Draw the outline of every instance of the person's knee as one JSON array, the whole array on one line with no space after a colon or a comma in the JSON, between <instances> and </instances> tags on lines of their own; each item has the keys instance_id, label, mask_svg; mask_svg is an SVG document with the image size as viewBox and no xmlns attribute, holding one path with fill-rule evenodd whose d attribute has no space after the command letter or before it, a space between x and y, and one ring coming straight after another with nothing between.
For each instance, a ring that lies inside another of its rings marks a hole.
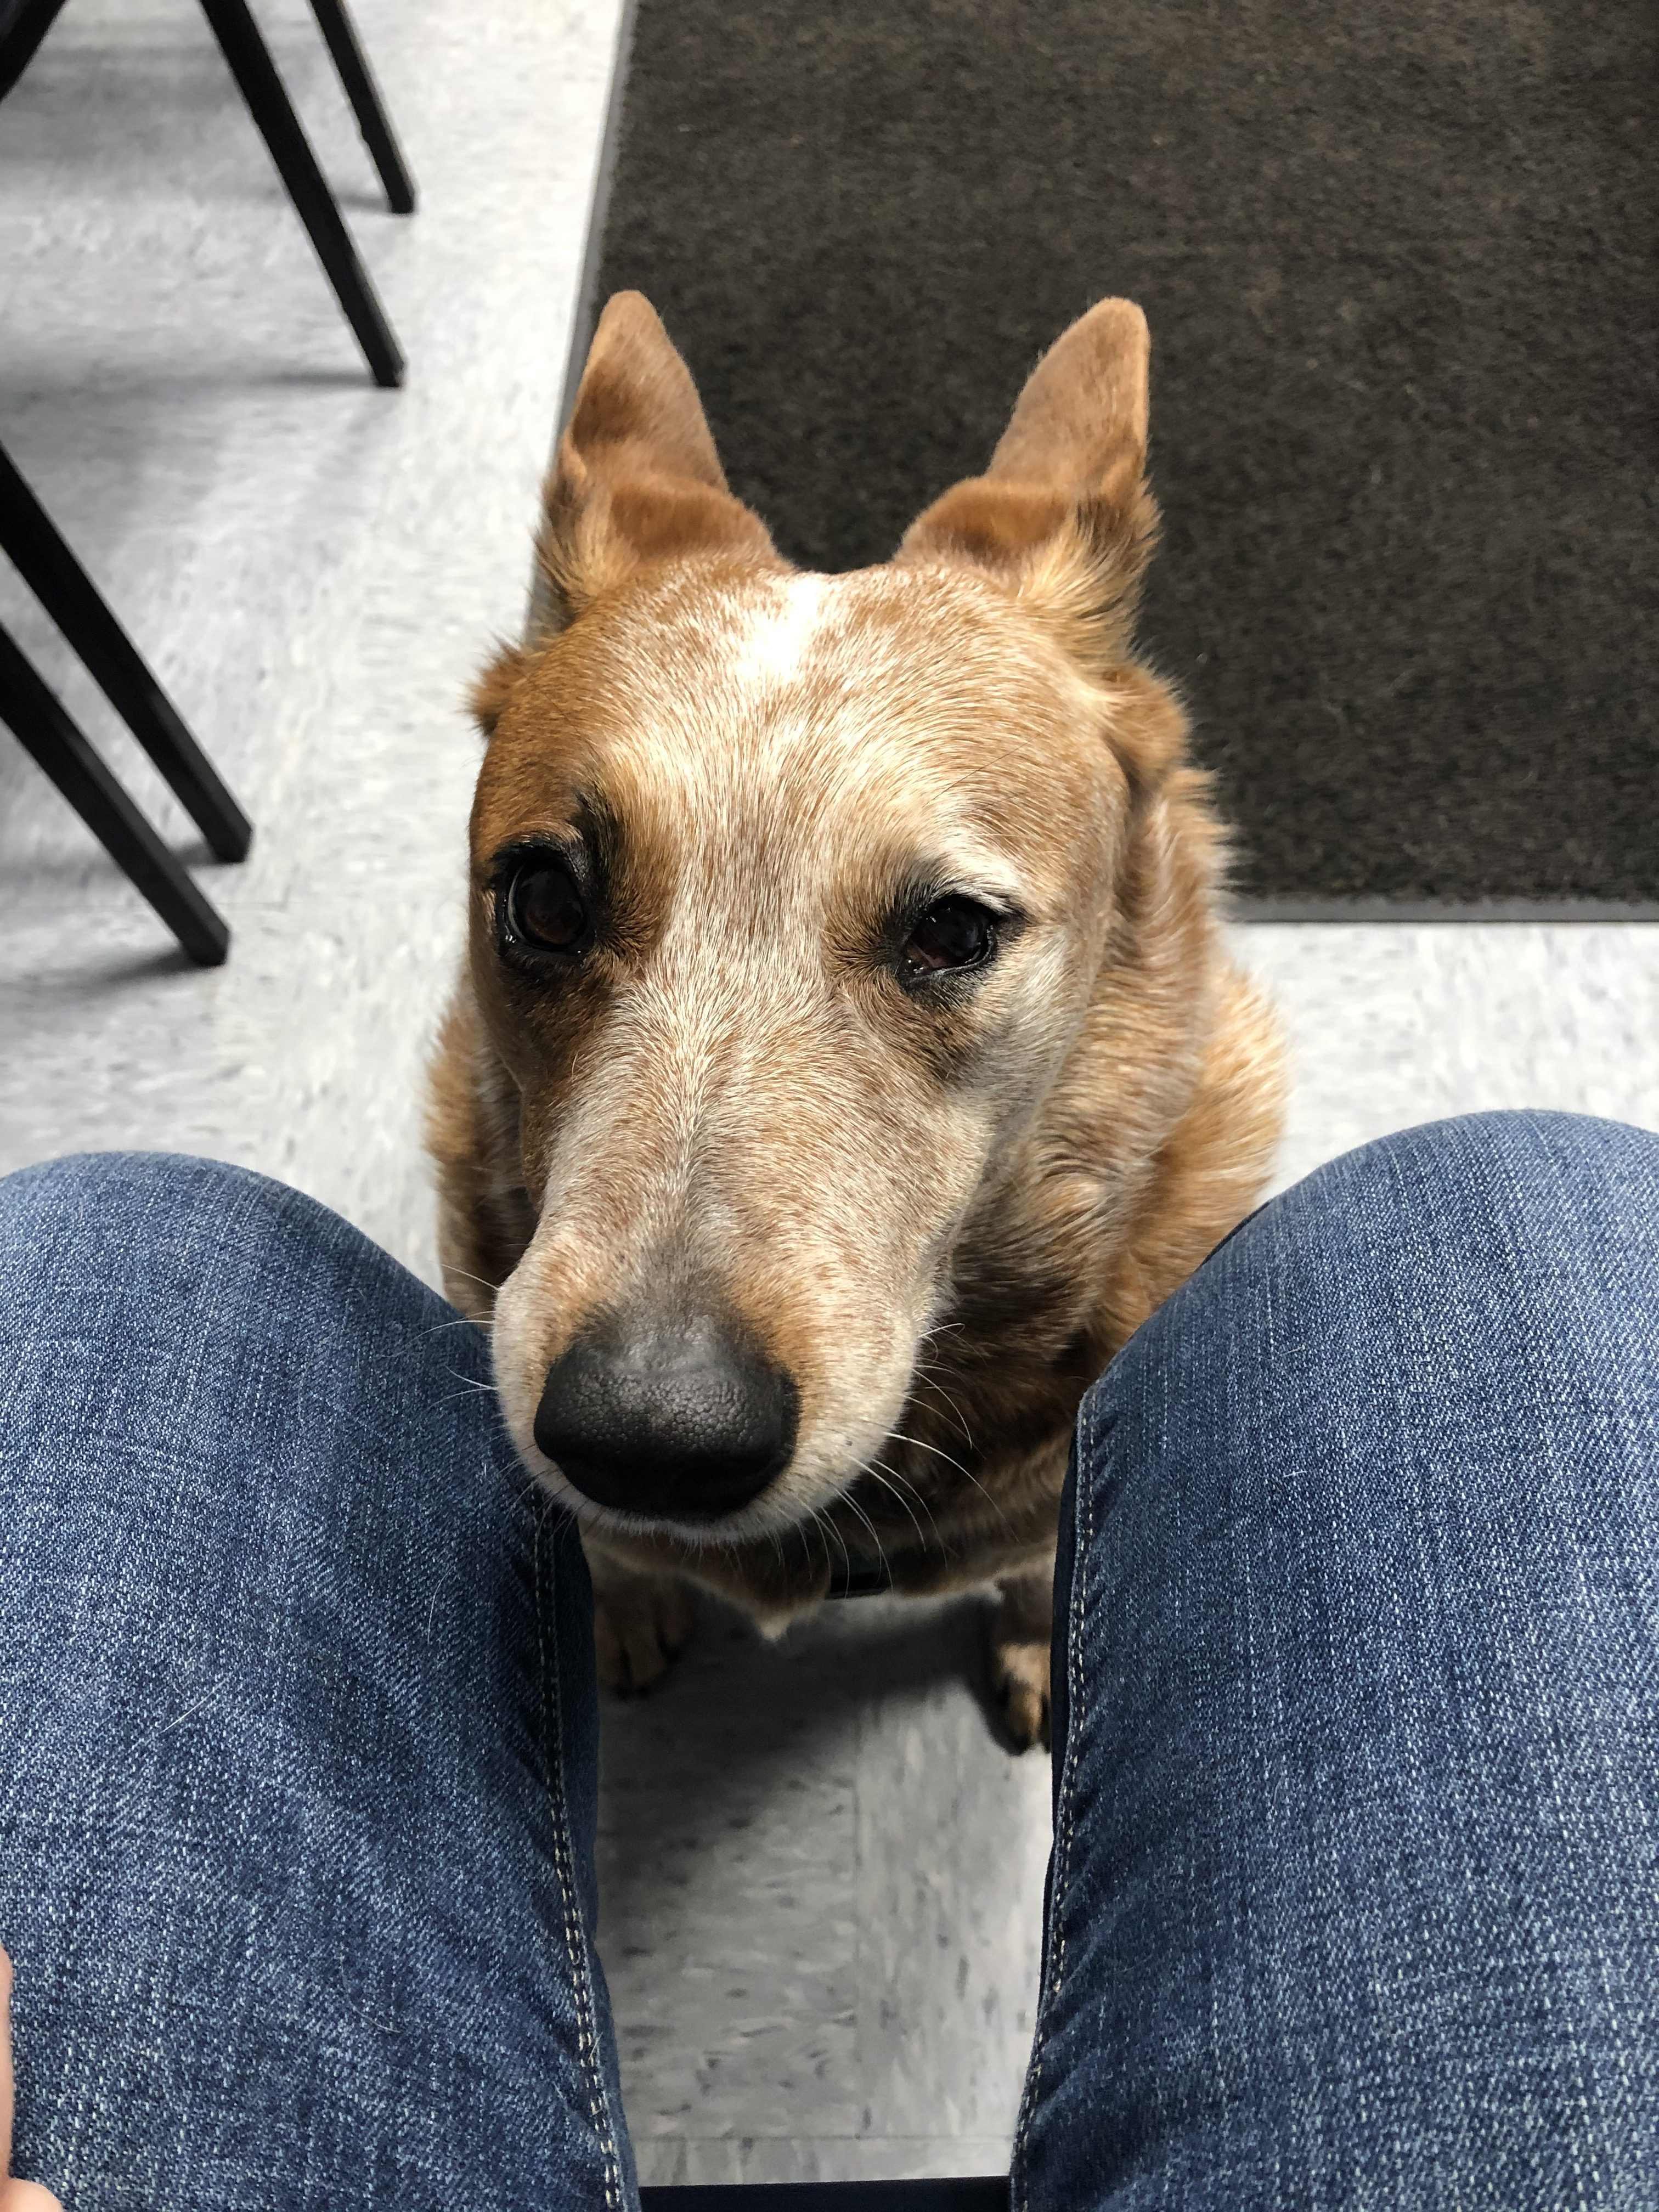
<instances>
[{"instance_id":1,"label":"person's knee","mask_svg":"<svg viewBox=\"0 0 1659 2212\"><path fill-rule=\"evenodd\" d=\"M1281 1233L1292 1227L1322 1245L1334 1239L1405 1239L1409 1249L1458 1248L1466 1239L1490 1247L1494 1236L1521 1249L1571 1229L1586 1232L1591 1247L1600 1244L1595 1226L1605 1221L1653 1248L1656 1225L1650 1207L1629 1217L1623 1203L1633 1191L1651 1195L1659 1175L1659 1134L1594 1117L1539 1110L1502 1110L1449 1119L1395 1133L1328 1163L1263 1210Z\"/></svg>"},{"instance_id":2,"label":"person's knee","mask_svg":"<svg viewBox=\"0 0 1659 2212\"><path fill-rule=\"evenodd\" d=\"M333 1334L342 1313L374 1314L381 1333L431 1325L447 1310L434 1295L354 1227L310 1197L249 1170L219 1162L156 1152L72 1156L21 1170L0 1182L0 1331L15 1365L61 1352L70 1336L114 1358L124 1342L178 1347L213 1339L255 1348Z\"/></svg>"},{"instance_id":3,"label":"person's knee","mask_svg":"<svg viewBox=\"0 0 1659 2212\"><path fill-rule=\"evenodd\" d=\"M1394 1134L1333 1161L1251 1216L1146 1324L1085 1398L1079 1423L1080 1463L1097 1484L1179 1464L1193 1494L1216 1504L1227 1486L1207 1473L1231 1467L1249 1491L1318 1518L1322 1490L1357 1485L1349 1501L1375 1534L1398 1509L1404 1470L1433 1458L1444 1479L1417 1496L1413 1510L1432 1512L1459 1469L1488 1463L1496 1440L1557 1491L1575 1480L1573 1449L1545 1450L1562 1405L1591 1404L1613 1374L1624 1401L1659 1409L1659 1134L1611 1122L1555 1113L1500 1112L1445 1121Z\"/></svg>"},{"instance_id":4,"label":"person's knee","mask_svg":"<svg viewBox=\"0 0 1659 2212\"><path fill-rule=\"evenodd\" d=\"M82 1285L93 1294L118 1286L137 1293L148 1285L172 1302L204 1273L234 1272L239 1258L268 1270L274 1257L326 1246L343 1225L317 1203L252 1170L213 1160L158 1152L111 1152L67 1156L31 1166L0 1180L0 1278L15 1295L49 1279L63 1295Z\"/></svg>"},{"instance_id":5,"label":"person's knee","mask_svg":"<svg viewBox=\"0 0 1659 2212\"><path fill-rule=\"evenodd\" d=\"M56 1220L67 1229L100 1214L153 1218L159 1209L175 1215L192 1207L210 1214L237 1194L268 1193L274 1200L284 1195L283 1187L254 1171L220 1161L167 1152L112 1151L66 1155L26 1166L0 1178L0 1227L14 1238L22 1225L31 1229Z\"/></svg>"},{"instance_id":6,"label":"person's knee","mask_svg":"<svg viewBox=\"0 0 1659 2212\"><path fill-rule=\"evenodd\" d=\"M438 1297L351 1225L312 1199L252 1171L219 1163L160 1154L112 1154L54 1160L0 1182L0 1364L14 1383L0 1410L0 1462L12 1455L6 1480L43 1494L58 1482L149 1481L148 1468L173 1465L206 1516L244 1511L252 1466L265 1465L298 1511L307 1501L325 1516L349 1460L360 1483L380 1478L326 1441L335 1426L349 1431L380 1419L403 1441L386 1458L406 1457L447 1397L487 1400L488 1342L464 1329Z\"/></svg>"},{"instance_id":7,"label":"person's knee","mask_svg":"<svg viewBox=\"0 0 1659 2212\"><path fill-rule=\"evenodd\" d=\"M1289 1316L1302 1343L1311 1330L1320 1340L1395 1346L1409 1367L1424 1358L1443 1372L1465 1353L1491 1361L1529 1335L1568 1346L1575 1327L1599 1333L1609 1317L1607 1308L1659 1297L1659 1135L1605 1121L1544 1112L1494 1112L1446 1121L1395 1133L1330 1163L1273 1202L1221 1258L1217 1290Z\"/></svg>"},{"instance_id":8,"label":"person's knee","mask_svg":"<svg viewBox=\"0 0 1659 2212\"><path fill-rule=\"evenodd\" d=\"M1578 1116L1487 1115L1402 1133L1334 1162L1261 1210L1146 1322L1083 1402L1077 1449L1074 1604L1092 1595L1148 1666L1181 1647L1225 1649L1239 1620L1278 1640L1317 1693L1354 1712L1388 1695L1388 1653L1416 1637L1431 1667L1454 1647L1507 1698L1529 1664L1588 1680L1598 1648L1635 1638L1659 1583L1659 1478L1650 1443L1659 1411L1659 1136ZM1537 1631L1530 1661L1510 1632L1517 1622Z\"/></svg>"},{"instance_id":9,"label":"person's knee","mask_svg":"<svg viewBox=\"0 0 1659 2212\"><path fill-rule=\"evenodd\" d=\"M285 1195L284 1187L251 1170L214 1159L161 1152L114 1151L64 1155L28 1165L0 1177L0 1221L9 1222L25 1212L40 1218L55 1214L70 1220L92 1209L130 1209L148 1213L160 1202L171 1208L203 1203L210 1209L234 1192L264 1192L276 1200Z\"/></svg>"},{"instance_id":10,"label":"person's knee","mask_svg":"<svg viewBox=\"0 0 1659 2212\"><path fill-rule=\"evenodd\" d=\"M1638 1297L1644 1284L1659 1292L1659 1133L1594 1117L1544 1111L1501 1110L1452 1118L1395 1133L1337 1158L1260 1208L1224 1242L1170 1303L1188 1328L1203 1317L1237 1338L1238 1319L1266 1303L1281 1323L1291 1317L1299 1290L1311 1291L1322 1325L1362 1327L1376 1305L1397 1318L1409 1292L1431 1313L1461 1286L1476 1284L1489 1296L1534 1279L1605 1280ZM1271 1346L1277 1332L1252 1329L1236 1350Z\"/></svg>"}]
</instances>

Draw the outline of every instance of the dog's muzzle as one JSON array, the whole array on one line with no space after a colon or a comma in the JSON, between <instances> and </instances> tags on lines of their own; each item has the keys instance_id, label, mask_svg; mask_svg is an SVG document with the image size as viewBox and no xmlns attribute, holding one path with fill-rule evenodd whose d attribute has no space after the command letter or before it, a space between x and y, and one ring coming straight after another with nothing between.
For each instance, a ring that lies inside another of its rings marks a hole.
<instances>
[{"instance_id":1,"label":"dog's muzzle","mask_svg":"<svg viewBox=\"0 0 1659 2212\"><path fill-rule=\"evenodd\" d=\"M708 1522L732 1514L760 1494L788 1462L794 1449L799 1407L794 1381L732 1325L702 1316L686 1321L610 1315L583 1328L549 1370L533 1425L537 1446L585 1497L611 1510L684 1523Z\"/></svg>"}]
</instances>

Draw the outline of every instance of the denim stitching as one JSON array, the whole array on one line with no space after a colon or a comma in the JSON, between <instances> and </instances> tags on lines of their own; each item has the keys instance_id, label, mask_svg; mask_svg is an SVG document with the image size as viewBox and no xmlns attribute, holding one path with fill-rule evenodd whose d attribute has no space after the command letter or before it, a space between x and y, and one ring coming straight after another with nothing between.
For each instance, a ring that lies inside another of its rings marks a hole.
<instances>
[{"instance_id":1,"label":"denim stitching","mask_svg":"<svg viewBox=\"0 0 1659 2212\"><path fill-rule=\"evenodd\" d=\"M1066 1626L1067 1736L1060 1797L1065 1820L1056 1832L1049 1907L1050 1928L1054 1938L1052 1970L1046 1966L1034 2032L1032 2056L1017 2126L1012 2165L1022 2180L1019 2212L1030 2212L1028 2141L1042 2077L1043 2048L1064 1980L1066 1933L1062 1907L1074 1836L1077 1767L1084 1721L1083 1625L1090 1606L1089 1576L1093 1522L1093 1485L1085 1476L1095 1458L1098 1437L1092 1401L1084 1413L1082 1443L1073 1499L1073 1586Z\"/></svg>"},{"instance_id":2,"label":"denim stitching","mask_svg":"<svg viewBox=\"0 0 1659 2212\"><path fill-rule=\"evenodd\" d=\"M554 1856L572 1988L575 1997L579 2055L588 2081L588 2109L604 2161L605 2205L618 2212L622 2203L621 2174L609 2109L609 2097L599 2059L591 1983L574 1899L573 1857L562 1786L555 1787L555 1775L562 1779L562 1688L556 1652L550 1660L543 1595L543 1551L548 1516L538 1513L536 1517L533 1581L537 1638L543 1690L543 1714L550 1720L551 1756L544 1743L544 1785L552 1816Z\"/></svg>"}]
</instances>

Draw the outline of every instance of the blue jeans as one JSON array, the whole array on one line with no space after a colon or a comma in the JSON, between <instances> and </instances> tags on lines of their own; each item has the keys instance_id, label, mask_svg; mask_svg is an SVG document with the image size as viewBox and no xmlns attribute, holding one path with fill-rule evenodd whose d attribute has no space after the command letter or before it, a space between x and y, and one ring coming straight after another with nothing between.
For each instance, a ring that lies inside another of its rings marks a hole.
<instances>
[{"instance_id":1,"label":"blue jeans","mask_svg":"<svg viewBox=\"0 0 1659 2212\"><path fill-rule=\"evenodd\" d=\"M1144 1328L1085 1402L1063 1526L1056 1634L1055 1819L1042 1997L1012 2171L1017 2211L1659 2205L1659 1137L1569 1117L1492 1115L1410 1133L1339 1161L1261 1211ZM82 2212L625 2207L635 2196L594 1929L595 1699L586 1570L568 1523L528 1486L495 1424L483 1340L387 1258L313 1203L243 1171L175 1158L127 1156L53 1163L0 1185L0 1935L17 1960L18 2166Z\"/></svg>"}]
</instances>

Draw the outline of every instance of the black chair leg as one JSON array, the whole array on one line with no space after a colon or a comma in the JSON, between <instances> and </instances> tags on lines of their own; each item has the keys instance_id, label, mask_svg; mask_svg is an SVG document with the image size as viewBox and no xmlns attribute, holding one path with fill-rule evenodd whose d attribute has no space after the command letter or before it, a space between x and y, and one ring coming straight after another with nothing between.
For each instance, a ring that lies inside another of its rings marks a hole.
<instances>
[{"instance_id":1,"label":"black chair leg","mask_svg":"<svg viewBox=\"0 0 1659 2212\"><path fill-rule=\"evenodd\" d=\"M394 135L385 106L343 0L312 0L312 6L368 150L382 181L390 210L401 216L414 213L416 203L416 189Z\"/></svg>"},{"instance_id":2,"label":"black chair leg","mask_svg":"<svg viewBox=\"0 0 1659 2212\"><path fill-rule=\"evenodd\" d=\"M229 929L138 809L10 636L0 628L0 715L198 965L215 966L225 961L229 944Z\"/></svg>"},{"instance_id":3,"label":"black chair leg","mask_svg":"<svg viewBox=\"0 0 1659 2212\"><path fill-rule=\"evenodd\" d=\"M252 828L155 678L9 459L0 447L0 544L202 831L216 857L225 861L240 860L249 849Z\"/></svg>"},{"instance_id":4,"label":"black chair leg","mask_svg":"<svg viewBox=\"0 0 1659 2212\"><path fill-rule=\"evenodd\" d=\"M402 383L404 358L246 0L201 0L204 12L364 354L377 384L390 389Z\"/></svg>"}]
</instances>

